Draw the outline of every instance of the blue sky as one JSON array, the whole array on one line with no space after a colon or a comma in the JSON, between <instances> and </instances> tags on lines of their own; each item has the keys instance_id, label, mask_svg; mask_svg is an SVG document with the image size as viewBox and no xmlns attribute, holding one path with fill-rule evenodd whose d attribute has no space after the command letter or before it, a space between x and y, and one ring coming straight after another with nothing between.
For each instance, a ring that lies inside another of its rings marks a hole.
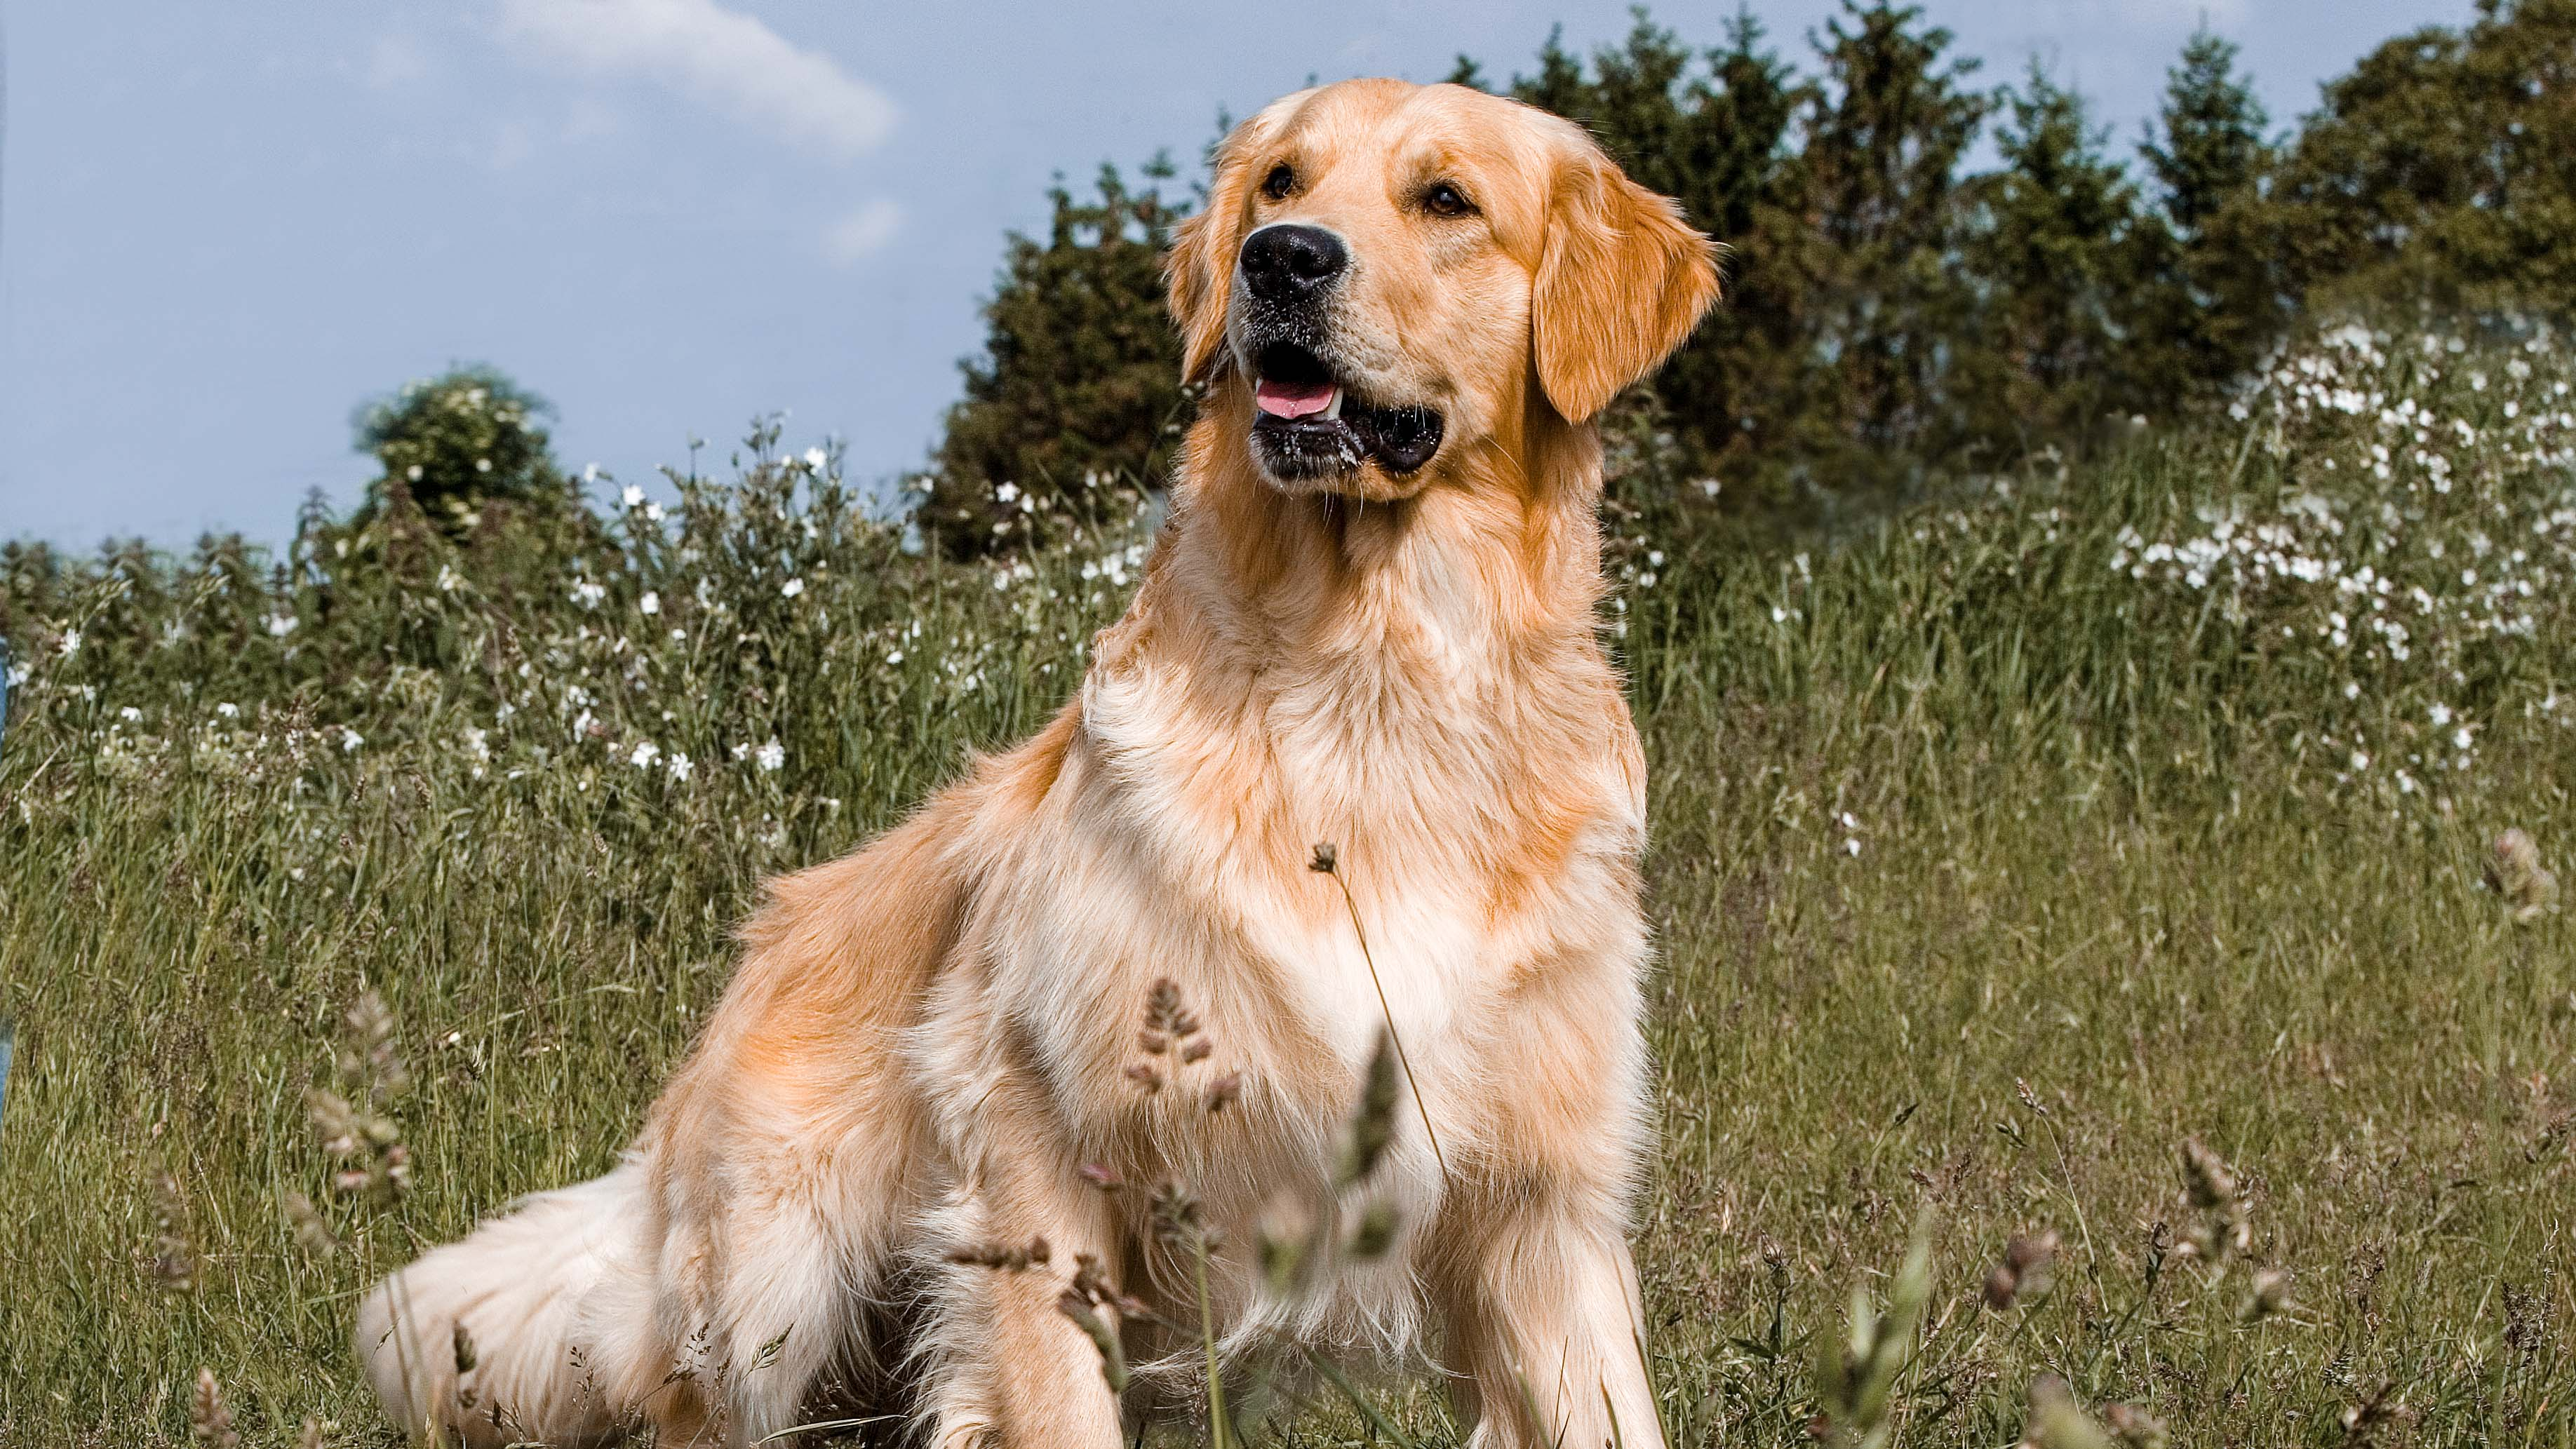
<instances>
[{"instance_id":1,"label":"blue sky","mask_svg":"<svg viewBox=\"0 0 2576 1449\"><path fill-rule=\"evenodd\" d=\"M350 500L370 471L348 445L353 406L456 359L492 361L554 401L558 455L639 480L704 437L721 449L755 412L786 409L791 443L844 439L854 477L887 476L921 461L969 351L1006 228L1041 225L1046 183L1169 149L1193 162L1222 110L1239 115L1313 77L1389 74L1436 80L1463 50L1500 77L1525 68L1554 23L1583 50L1626 33L1627 6L1566 0L1301 0L1301 4L859 4L746 0L503 0L362 4L300 0L4 0L7 130L0 142L0 535L87 545L114 533L182 545L208 527L282 539L307 489ZM2037 53L2090 94L2124 142L2153 108L2165 65L2200 16L2238 41L2277 122L2311 108L2318 84L2390 33L2467 18L2469 0L1932 0L1927 7L2001 83ZM1793 57L1833 0L1781 0L1755 9ZM1657 20L1714 44L1729 3L1657 5Z\"/></svg>"}]
</instances>

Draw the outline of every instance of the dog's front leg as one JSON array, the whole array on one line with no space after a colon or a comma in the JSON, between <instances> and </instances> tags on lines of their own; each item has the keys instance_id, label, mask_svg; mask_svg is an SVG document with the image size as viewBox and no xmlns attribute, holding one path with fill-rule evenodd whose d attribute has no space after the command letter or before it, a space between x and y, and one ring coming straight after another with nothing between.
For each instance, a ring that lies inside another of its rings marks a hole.
<instances>
[{"instance_id":1,"label":"dog's front leg","mask_svg":"<svg viewBox=\"0 0 2576 1449\"><path fill-rule=\"evenodd\" d=\"M940 1256L930 1267L930 1315L924 1331L932 1365L924 1402L936 1449L1116 1449L1123 1443L1119 1405L1109 1389L1099 1349L1060 1304L1083 1256L1114 1263L1112 1223L1101 1194L1060 1164L996 1160L994 1155L975 1178L934 1212L929 1240ZM1118 1330L1115 1310L1096 1310L1113 1333Z\"/></svg>"},{"instance_id":2,"label":"dog's front leg","mask_svg":"<svg viewBox=\"0 0 2576 1449\"><path fill-rule=\"evenodd\" d=\"M1444 1214L1444 1229L1459 1253L1435 1278L1457 1366L1471 1377L1466 1387L1478 1425L1471 1443L1477 1449L1661 1449L1664 1443L1645 1362L1636 1272L1618 1217L1596 1204L1587 1212L1550 1193L1506 1202L1499 1193Z\"/></svg>"}]
</instances>

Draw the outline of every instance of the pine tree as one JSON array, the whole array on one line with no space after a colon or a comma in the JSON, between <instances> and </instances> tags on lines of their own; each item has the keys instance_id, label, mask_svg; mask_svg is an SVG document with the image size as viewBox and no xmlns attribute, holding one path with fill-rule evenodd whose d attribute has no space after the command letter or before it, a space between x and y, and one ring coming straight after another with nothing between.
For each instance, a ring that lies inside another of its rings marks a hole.
<instances>
[{"instance_id":1,"label":"pine tree","mask_svg":"<svg viewBox=\"0 0 2576 1449\"><path fill-rule=\"evenodd\" d=\"M2009 458L2047 441L2077 441L2101 428L2107 410L2130 402L2121 372L2125 306L2134 280L2126 275L2138 209L2137 190L2102 150L2106 133L2091 123L2082 96L2054 83L2035 59L2022 86L2005 92L2008 114L1997 136L2003 169L1976 181L1978 222L1967 254L1980 292L1974 346L1964 349L1961 384L1953 389L1980 446Z\"/></svg>"},{"instance_id":2,"label":"pine tree","mask_svg":"<svg viewBox=\"0 0 2576 1449\"><path fill-rule=\"evenodd\" d=\"M2187 244L2202 239L2219 214L2257 185L2272 157L2263 132L2269 120L2248 79L2236 72L2239 47L2210 30L2205 22L2187 40L2178 64L2168 70L2158 128L2140 149L2160 187L2161 208L2177 237Z\"/></svg>"},{"instance_id":3,"label":"pine tree","mask_svg":"<svg viewBox=\"0 0 2576 1449\"><path fill-rule=\"evenodd\" d=\"M2141 406L2159 414L2222 390L2244 374L2285 325L2287 302L2262 186L2276 158L2264 134L2269 119L2236 65L2239 48L2203 26L2190 37L2168 78L2159 118L2139 149L2156 183L2157 210L2143 219L2131 247L2134 326L2126 368Z\"/></svg>"},{"instance_id":4,"label":"pine tree","mask_svg":"<svg viewBox=\"0 0 2576 1449\"><path fill-rule=\"evenodd\" d=\"M1972 59L1946 60L1952 32L1926 23L1918 6L1843 0L1843 10L1813 37L1824 74L1802 117L1805 143L1799 162L1812 342L1828 360L1797 401L1798 453L1816 460L1808 481L1826 493L1901 493L1924 472L1923 459L1947 455L1967 440L1945 391L1951 341L1964 335L1975 298L1959 261L1964 212L1958 168L1992 106L1989 98L1967 86L1978 64Z\"/></svg>"},{"instance_id":5,"label":"pine tree","mask_svg":"<svg viewBox=\"0 0 2576 1449\"><path fill-rule=\"evenodd\" d=\"M965 397L951 409L916 521L951 557L975 557L1042 539L1091 509L1100 494L1159 486L1188 419L1177 343L1164 296L1159 260L1182 213L1161 192L1175 170L1160 157L1142 170L1148 184L1132 191L1114 167L1103 166L1094 200L1080 201L1059 184L1050 193L1052 220L1044 240L1013 233L995 293L983 310L989 328L984 353L962 363Z\"/></svg>"}]
</instances>

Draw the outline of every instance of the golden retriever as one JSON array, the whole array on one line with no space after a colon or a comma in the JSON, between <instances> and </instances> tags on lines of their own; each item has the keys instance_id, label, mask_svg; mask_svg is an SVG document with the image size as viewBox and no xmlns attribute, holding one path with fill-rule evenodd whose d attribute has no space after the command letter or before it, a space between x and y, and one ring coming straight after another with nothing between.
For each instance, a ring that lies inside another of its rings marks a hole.
<instances>
[{"instance_id":1,"label":"golden retriever","mask_svg":"<svg viewBox=\"0 0 2576 1449\"><path fill-rule=\"evenodd\" d=\"M387 1279L362 1305L356 1342L393 1414L473 1443L601 1443L650 1425L662 1444L759 1442L866 1371L900 1381L930 1444L1114 1448L1146 1404L1113 1397L1095 1341L1061 1305L1069 1288L1140 1356L1177 1348L1155 1323L1200 1324L1193 1261L1176 1261L1166 1183L1184 1184L1208 1244L1206 1298L1227 1355L1289 1349L1440 1366L1487 1446L1660 1445L1626 1227L1649 1126L1641 1030L1643 761L1617 676L1599 644L1598 412L1686 337L1717 293L1713 245L1561 118L1457 86L1359 80L1289 95L1240 125L1220 147L1208 206L1182 227L1167 268L1189 376L1209 384L1143 584L1060 715L855 855L777 880L720 1005L615 1171L527 1202ZM1383 1038L1404 1068L1391 1146L1357 1186L1335 1164ZM1320 1224L1321 1257L1295 1292L1278 1292L1258 1249L1291 1222ZM1365 1213L1380 1244L1349 1246Z\"/></svg>"}]
</instances>

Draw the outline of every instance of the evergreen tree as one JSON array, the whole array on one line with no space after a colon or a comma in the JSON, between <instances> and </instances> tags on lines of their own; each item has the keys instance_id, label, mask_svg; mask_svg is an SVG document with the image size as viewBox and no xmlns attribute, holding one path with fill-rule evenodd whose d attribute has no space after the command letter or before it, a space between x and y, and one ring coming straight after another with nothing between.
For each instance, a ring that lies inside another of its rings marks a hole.
<instances>
[{"instance_id":1,"label":"evergreen tree","mask_svg":"<svg viewBox=\"0 0 2576 1449\"><path fill-rule=\"evenodd\" d=\"M1051 191L1052 220L1044 240L1013 233L994 295L983 310L989 331L983 355L963 362L965 397L951 409L917 520L951 557L973 557L1046 537L1068 517L1087 513L1092 490L1159 486L1187 420L1178 344L1164 297L1159 260L1182 213L1161 194L1174 169L1160 158L1143 169L1148 185L1132 191L1114 167L1103 166L1094 200L1080 201L1060 185Z\"/></svg>"},{"instance_id":2,"label":"evergreen tree","mask_svg":"<svg viewBox=\"0 0 2576 1449\"><path fill-rule=\"evenodd\" d=\"M352 420L356 449L375 456L383 472L369 487L361 521L406 501L454 535L472 528L491 503L553 507L572 495L551 454L549 436L536 420L552 411L550 405L494 367L479 365L457 366L439 377L409 384L395 394L361 406Z\"/></svg>"},{"instance_id":3,"label":"evergreen tree","mask_svg":"<svg viewBox=\"0 0 2576 1449\"><path fill-rule=\"evenodd\" d=\"M2169 69L2160 115L2139 148L2156 185L2158 210L2143 219L2132 248L2136 324L2126 368L2142 404L2159 414L2230 385L2250 368L2286 322L2286 304L2262 187L2275 158L2264 132L2269 119L2236 65L2239 48L2202 26L2187 41L2178 64Z\"/></svg>"},{"instance_id":4,"label":"evergreen tree","mask_svg":"<svg viewBox=\"0 0 2576 1449\"><path fill-rule=\"evenodd\" d=\"M1965 334L1975 298L1961 265L1963 211L1959 169L1993 102L1967 85L1978 63L1947 58L1952 32L1926 23L1918 6L1844 0L1842 12L1813 37L1824 75L1803 116L1801 260L1812 297L1810 336L1825 362L1796 403L1796 452L1815 461L1810 480L1830 493L1902 491L1923 472L1923 458L1947 455L1968 439L1944 392L1952 342Z\"/></svg>"},{"instance_id":5,"label":"evergreen tree","mask_svg":"<svg viewBox=\"0 0 2576 1449\"><path fill-rule=\"evenodd\" d=\"M2247 79L2235 70L2240 47L2209 30L2205 21L2186 42L2178 64L2168 70L2158 127L2140 148L2158 184L2162 211L2178 238L2187 244L2203 239L2223 211L2240 200L2261 179L2272 157L2263 133L2269 120Z\"/></svg>"},{"instance_id":6,"label":"evergreen tree","mask_svg":"<svg viewBox=\"0 0 2576 1449\"><path fill-rule=\"evenodd\" d=\"M2082 96L2053 82L2035 59L2022 86L2005 92L2008 114L1997 136L2003 169L1977 180L1978 222L1968 259L1980 292L1973 346L1964 350L1957 396L1970 432L1986 448L2012 456L2050 440L2078 441L2101 428L2106 410L2132 403L2123 376L2124 310L2135 290L2130 264L2139 199L2122 166L2103 154L2105 132L2092 126Z\"/></svg>"}]
</instances>

